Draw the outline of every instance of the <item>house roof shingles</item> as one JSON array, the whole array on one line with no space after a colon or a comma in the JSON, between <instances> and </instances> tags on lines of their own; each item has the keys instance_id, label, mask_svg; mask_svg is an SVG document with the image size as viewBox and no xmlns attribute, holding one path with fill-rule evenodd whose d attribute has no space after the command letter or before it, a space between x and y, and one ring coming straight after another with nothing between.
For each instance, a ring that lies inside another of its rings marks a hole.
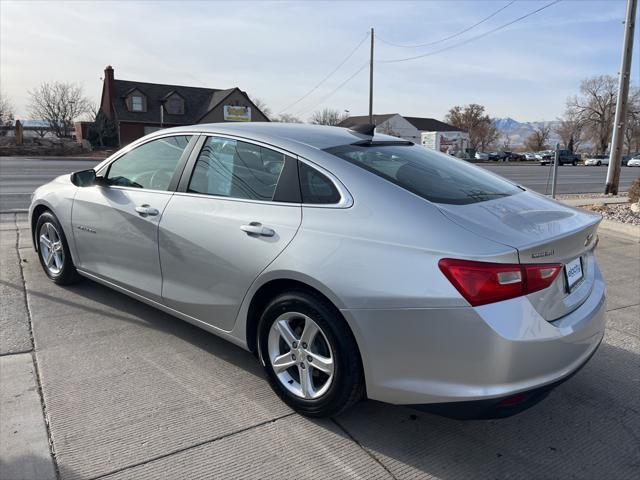
<instances>
[{"instance_id":1,"label":"house roof shingles","mask_svg":"<svg viewBox=\"0 0 640 480\"><path fill-rule=\"evenodd\" d=\"M440 131L462 131L462 130L454 126L438 120L432 118L412 117L402 117L410 123L416 128L421 131L429 131L433 132Z\"/></svg>"},{"instance_id":2,"label":"house roof shingles","mask_svg":"<svg viewBox=\"0 0 640 480\"><path fill-rule=\"evenodd\" d=\"M202 117L226 98L235 88L223 90L206 88L149 83L114 79L115 94L112 101L116 117L119 121L126 121L150 123L160 123L160 110L161 100L165 100L170 93L178 93L185 101L184 115L175 115L164 112L163 122L168 125L173 124L179 125L196 123ZM135 89L146 95L147 107L147 112L133 112L129 111L125 102L126 96Z\"/></svg>"}]
</instances>

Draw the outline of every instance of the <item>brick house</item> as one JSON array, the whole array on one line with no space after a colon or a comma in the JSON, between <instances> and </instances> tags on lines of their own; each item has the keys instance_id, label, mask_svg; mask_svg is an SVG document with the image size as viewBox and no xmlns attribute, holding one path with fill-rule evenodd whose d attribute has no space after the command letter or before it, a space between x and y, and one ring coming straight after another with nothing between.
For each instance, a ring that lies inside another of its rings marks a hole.
<instances>
[{"instance_id":1,"label":"brick house","mask_svg":"<svg viewBox=\"0 0 640 480\"><path fill-rule=\"evenodd\" d=\"M265 114L253 103L245 92L236 87L225 90L150 83L115 79L113 67L106 66L104 76L100 110L106 118L114 122L120 147L156 130L176 126L231 121L270 121Z\"/></svg>"}]
</instances>

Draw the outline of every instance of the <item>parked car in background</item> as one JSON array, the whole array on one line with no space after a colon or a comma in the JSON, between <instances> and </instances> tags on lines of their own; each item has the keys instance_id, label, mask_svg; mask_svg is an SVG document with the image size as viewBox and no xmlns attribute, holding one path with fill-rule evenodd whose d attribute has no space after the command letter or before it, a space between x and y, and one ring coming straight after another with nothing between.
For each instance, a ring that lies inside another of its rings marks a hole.
<instances>
[{"instance_id":1,"label":"parked car in background","mask_svg":"<svg viewBox=\"0 0 640 480\"><path fill-rule=\"evenodd\" d=\"M639 155L632 158L627 162L626 166L631 167L640 167L640 155Z\"/></svg>"},{"instance_id":2,"label":"parked car in background","mask_svg":"<svg viewBox=\"0 0 640 480\"><path fill-rule=\"evenodd\" d=\"M581 159L579 155L574 153L569 150L559 150L559 165L563 165L570 164L576 166Z\"/></svg>"},{"instance_id":3,"label":"parked car in background","mask_svg":"<svg viewBox=\"0 0 640 480\"><path fill-rule=\"evenodd\" d=\"M505 161L507 160L507 156L506 152L496 151L489 153L489 160L498 161Z\"/></svg>"},{"instance_id":4,"label":"parked car in background","mask_svg":"<svg viewBox=\"0 0 640 480\"><path fill-rule=\"evenodd\" d=\"M577 155L568 150L558 150L558 165L573 165L573 166L577 165L580 160L580 156ZM543 165L551 164L555 158L555 150L549 150L544 152L540 152L540 164Z\"/></svg>"},{"instance_id":5,"label":"parked car in background","mask_svg":"<svg viewBox=\"0 0 640 480\"><path fill-rule=\"evenodd\" d=\"M544 151L540 151L535 154L535 158L539 161L541 165L545 165L549 164L553 161L555 153L553 150L546 150Z\"/></svg>"},{"instance_id":6,"label":"parked car in background","mask_svg":"<svg viewBox=\"0 0 640 480\"><path fill-rule=\"evenodd\" d=\"M536 153L534 152L525 152L524 154L525 160L530 161L535 161L536 159Z\"/></svg>"},{"instance_id":7,"label":"parked car in background","mask_svg":"<svg viewBox=\"0 0 640 480\"><path fill-rule=\"evenodd\" d=\"M506 151L503 152L507 160L512 161L520 161L525 160L525 159L524 155L516 152Z\"/></svg>"},{"instance_id":8,"label":"parked car in background","mask_svg":"<svg viewBox=\"0 0 640 480\"><path fill-rule=\"evenodd\" d=\"M347 128L262 122L230 123L167 128L137 140L92 169L61 176L35 190L29 212L31 235L44 274L61 286L87 277L213 333L255 353L274 391L293 409L308 416L334 416L364 398L403 405L426 405L453 416L509 416L531 406L588 362L601 343L605 329L605 285L595 254L600 215L563 205L469 163L395 137L374 133L374 125ZM236 378L235 396L251 395Z\"/></svg>"},{"instance_id":9,"label":"parked car in background","mask_svg":"<svg viewBox=\"0 0 640 480\"><path fill-rule=\"evenodd\" d=\"M587 157L584 161L584 166L594 166L609 165L609 154L598 154L596 155L591 155Z\"/></svg>"},{"instance_id":10,"label":"parked car in background","mask_svg":"<svg viewBox=\"0 0 640 480\"><path fill-rule=\"evenodd\" d=\"M475 159L478 160L489 160L489 154L484 152L476 152L475 155Z\"/></svg>"}]
</instances>

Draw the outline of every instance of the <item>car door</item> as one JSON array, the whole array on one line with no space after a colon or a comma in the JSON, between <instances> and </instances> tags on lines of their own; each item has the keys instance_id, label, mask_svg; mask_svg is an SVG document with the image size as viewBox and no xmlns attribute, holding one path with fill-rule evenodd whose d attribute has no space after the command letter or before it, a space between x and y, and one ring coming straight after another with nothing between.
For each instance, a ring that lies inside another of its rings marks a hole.
<instances>
[{"instance_id":1,"label":"car door","mask_svg":"<svg viewBox=\"0 0 640 480\"><path fill-rule=\"evenodd\" d=\"M161 297L161 275L158 254L158 225L164 210L177 184L188 155L192 135L171 135L153 139L137 146L119 157L98 172L98 179L95 185L79 188L74 199L72 214L73 233L77 249L79 269L132 291L157 300Z\"/></svg>"},{"instance_id":2,"label":"car door","mask_svg":"<svg viewBox=\"0 0 640 480\"><path fill-rule=\"evenodd\" d=\"M163 275L162 298L166 305L210 325L226 330L232 329L241 303L252 282L278 255L294 237L301 222L300 192L297 175L297 162L283 152L257 144L224 137L203 136L193 153L183 175L180 186L167 206L160 224L159 237L160 258Z\"/></svg>"}]
</instances>

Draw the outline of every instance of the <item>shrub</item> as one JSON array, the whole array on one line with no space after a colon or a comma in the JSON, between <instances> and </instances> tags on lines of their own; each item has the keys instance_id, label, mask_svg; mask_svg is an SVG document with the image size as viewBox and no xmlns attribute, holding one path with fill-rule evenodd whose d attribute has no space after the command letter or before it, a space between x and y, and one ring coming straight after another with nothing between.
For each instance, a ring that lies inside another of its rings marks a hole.
<instances>
[{"instance_id":1,"label":"shrub","mask_svg":"<svg viewBox=\"0 0 640 480\"><path fill-rule=\"evenodd\" d=\"M640 201L640 177L637 177L634 181L629 189L628 194L628 198L630 203L636 203Z\"/></svg>"}]
</instances>

